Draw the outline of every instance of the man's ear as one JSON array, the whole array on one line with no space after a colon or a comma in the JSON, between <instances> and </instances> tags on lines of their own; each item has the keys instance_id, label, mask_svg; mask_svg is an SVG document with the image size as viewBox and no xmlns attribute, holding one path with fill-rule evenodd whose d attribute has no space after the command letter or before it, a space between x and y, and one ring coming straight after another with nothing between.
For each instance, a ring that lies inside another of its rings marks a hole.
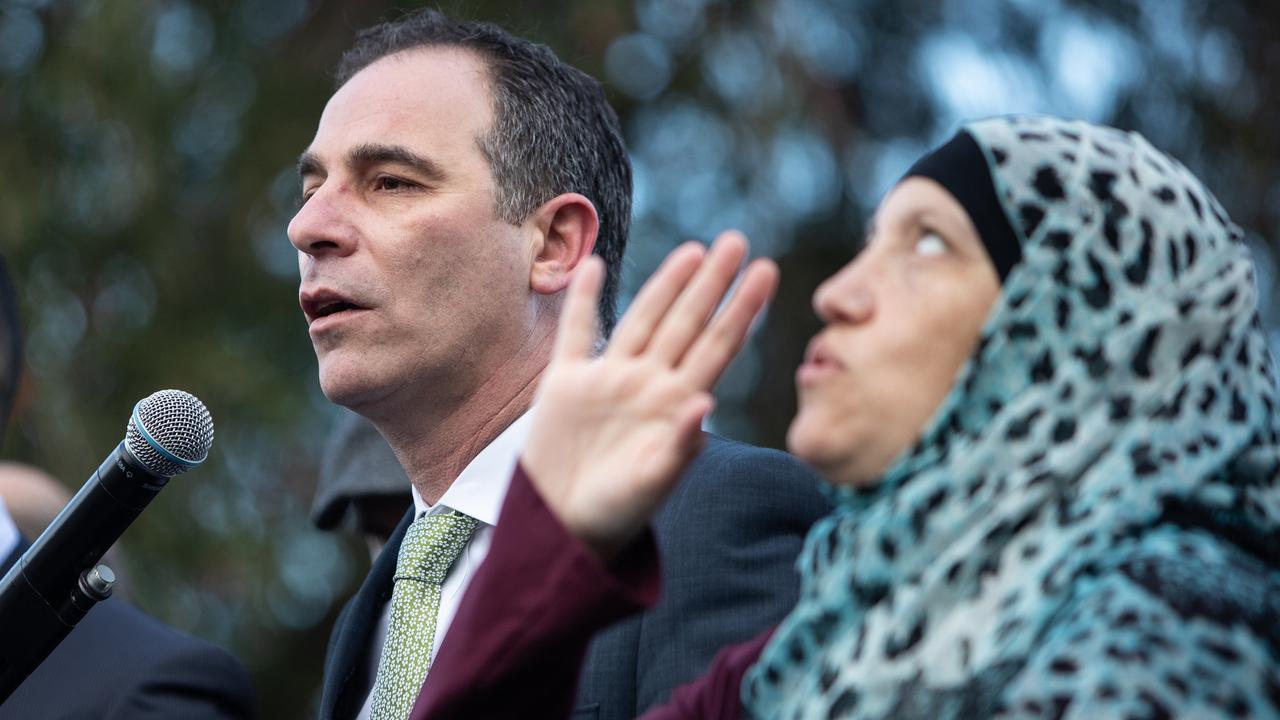
<instances>
[{"instance_id":1,"label":"man's ear","mask_svg":"<svg viewBox=\"0 0 1280 720\"><path fill-rule=\"evenodd\" d=\"M556 294L566 289L578 264L592 253L599 229L599 221L595 207L585 196L575 193L564 193L553 198L536 209L530 219L531 228L536 234L530 274L530 288L536 292L546 295Z\"/></svg>"}]
</instances>

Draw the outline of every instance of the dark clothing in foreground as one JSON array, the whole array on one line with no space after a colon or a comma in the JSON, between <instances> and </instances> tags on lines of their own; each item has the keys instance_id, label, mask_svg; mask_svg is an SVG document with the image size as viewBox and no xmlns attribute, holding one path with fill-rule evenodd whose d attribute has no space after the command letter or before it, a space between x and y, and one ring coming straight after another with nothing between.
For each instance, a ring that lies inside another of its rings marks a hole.
<instances>
[{"instance_id":1,"label":"dark clothing in foreground","mask_svg":"<svg viewBox=\"0 0 1280 720\"><path fill-rule=\"evenodd\" d=\"M798 580L793 561L811 524L830 510L817 477L786 454L708 435L705 449L695 458L653 522L656 545L664 560L665 589L659 602L655 588L648 612L624 620L598 634L588 647L593 632L642 608L639 603L588 627L574 653L564 653L562 668L570 695L560 717L568 717L577 687L575 718L586 720L630 720L669 697L673 689L702 673L722 647L749 639L780 621L798 597ZM321 720L354 718L373 680L368 674L370 640L390 593L392 572L410 512L379 557L364 584L335 624L326 665ZM564 557L554 552L526 556L529 582L519 587L559 588ZM528 520L512 508L509 495L493 539L505 533L520 533ZM488 594L474 589L474 578L440 650L448 645L459 618L475 616L467 605ZM470 718L532 717L530 707L512 704L512 714L477 709ZM560 602L572 604L575 591L560 589ZM436 658L429 679L445 666Z\"/></svg>"},{"instance_id":2,"label":"dark clothing in foreground","mask_svg":"<svg viewBox=\"0 0 1280 720\"><path fill-rule=\"evenodd\" d=\"M542 501L521 468L516 470L488 558L476 575L413 712L410 720L465 718L570 717L578 668L595 631L656 603L663 589L655 538L648 533L607 569L582 543L568 533ZM741 679L773 631L769 629L754 639L721 651L701 679L676 689L669 702L644 714L645 720L677 720L682 719L735 720L741 716L740 691ZM573 718L593 716L580 710Z\"/></svg>"},{"instance_id":3,"label":"dark clothing in foreground","mask_svg":"<svg viewBox=\"0 0 1280 720\"><path fill-rule=\"evenodd\" d=\"M223 649L177 632L120 600L111 597L95 606L68 636L1 706L0 720L54 720L80 718L111 720L235 720L253 717L253 694L249 678L240 664ZM27 548L24 543L0 567L0 574L7 570Z\"/></svg>"}]
</instances>

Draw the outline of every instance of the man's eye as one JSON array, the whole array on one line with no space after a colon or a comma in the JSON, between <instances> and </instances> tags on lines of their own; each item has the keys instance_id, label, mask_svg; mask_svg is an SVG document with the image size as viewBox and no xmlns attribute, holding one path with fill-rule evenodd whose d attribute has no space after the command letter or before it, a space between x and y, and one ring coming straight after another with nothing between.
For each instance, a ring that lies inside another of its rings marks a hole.
<instances>
[{"instance_id":1,"label":"man's eye","mask_svg":"<svg viewBox=\"0 0 1280 720\"><path fill-rule=\"evenodd\" d=\"M926 231L915 243L914 251L917 255L928 256L933 256L945 253L947 248L946 244L939 235L931 231Z\"/></svg>"},{"instance_id":2,"label":"man's eye","mask_svg":"<svg viewBox=\"0 0 1280 720\"><path fill-rule=\"evenodd\" d=\"M375 187L380 190L387 190L392 191L405 189L410 187L410 183L394 177L386 176L379 176L375 182Z\"/></svg>"}]
</instances>

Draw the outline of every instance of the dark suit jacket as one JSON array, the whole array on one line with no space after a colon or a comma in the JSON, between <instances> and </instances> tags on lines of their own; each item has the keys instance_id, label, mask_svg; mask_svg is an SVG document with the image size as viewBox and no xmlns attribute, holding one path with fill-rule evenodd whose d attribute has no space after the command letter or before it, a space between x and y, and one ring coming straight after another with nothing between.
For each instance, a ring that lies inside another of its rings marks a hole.
<instances>
[{"instance_id":1,"label":"dark suit jacket","mask_svg":"<svg viewBox=\"0 0 1280 720\"><path fill-rule=\"evenodd\" d=\"M827 513L830 506L819 490L819 479L788 455L708 435L706 447L693 462L653 523L664 566L664 597L652 610L608 629L593 642L580 678L576 720L629 720L667 697L673 688L702 674L719 648L749 639L778 622L797 600L798 578L793 565L810 524ZM391 593L391 579L401 540L413 514L411 509L380 554L360 590L339 616L332 634L326 663L320 720L346 720L356 716L372 683L367 653L376 624Z\"/></svg>"},{"instance_id":2,"label":"dark suit jacket","mask_svg":"<svg viewBox=\"0 0 1280 720\"><path fill-rule=\"evenodd\" d=\"M253 717L253 695L248 676L238 662L220 648L182 634L117 599L110 598L96 605L39 667L0 707L0 720L144 719L223 720ZM0 575L19 558L26 546L21 546L0 563Z\"/></svg>"}]
</instances>

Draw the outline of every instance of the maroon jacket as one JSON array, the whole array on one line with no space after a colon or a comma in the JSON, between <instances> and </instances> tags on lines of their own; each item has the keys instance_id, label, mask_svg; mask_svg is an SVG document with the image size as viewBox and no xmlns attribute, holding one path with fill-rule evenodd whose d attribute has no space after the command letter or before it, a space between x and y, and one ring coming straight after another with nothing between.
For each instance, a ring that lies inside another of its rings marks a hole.
<instances>
[{"instance_id":1,"label":"maroon jacket","mask_svg":"<svg viewBox=\"0 0 1280 720\"><path fill-rule=\"evenodd\" d=\"M498 523L487 558L474 577L410 715L410 720L497 718L569 718L580 666L591 636L608 625L654 604L661 593L661 576L656 545L649 531L608 568L568 533L543 502L521 467L517 467L501 515L519 520ZM670 701L645 713L644 720L736 720L741 717L740 688L742 678L772 633L771 629L748 642L721 650L704 676L675 690Z\"/></svg>"}]
</instances>

